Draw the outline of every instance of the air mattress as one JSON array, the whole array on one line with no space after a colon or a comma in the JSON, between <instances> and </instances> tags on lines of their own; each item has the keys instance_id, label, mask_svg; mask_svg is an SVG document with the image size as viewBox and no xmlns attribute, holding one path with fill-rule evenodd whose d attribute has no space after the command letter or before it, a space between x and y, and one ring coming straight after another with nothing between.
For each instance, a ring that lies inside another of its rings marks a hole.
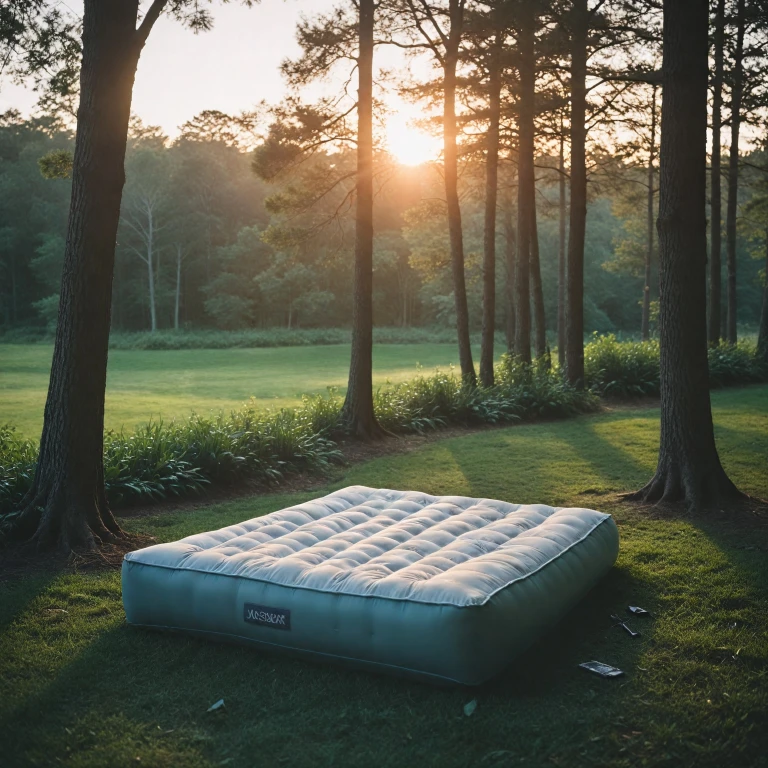
<instances>
[{"instance_id":1,"label":"air mattress","mask_svg":"<svg viewBox=\"0 0 768 768\"><path fill-rule=\"evenodd\" d=\"M513 504L501 501L352 486L317 499L232 526L128 553L122 567L123 600L129 624L188 633L442 682L478 684L497 674L520 652L561 619L613 565L618 553L619 535L611 516L589 509Z\"/></svg>"}]
</instances>

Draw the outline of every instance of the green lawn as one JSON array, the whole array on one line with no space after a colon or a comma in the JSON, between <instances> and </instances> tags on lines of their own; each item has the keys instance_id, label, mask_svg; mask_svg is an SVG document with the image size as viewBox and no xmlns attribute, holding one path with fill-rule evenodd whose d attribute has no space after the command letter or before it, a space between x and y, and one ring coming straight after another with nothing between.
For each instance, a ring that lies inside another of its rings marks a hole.
<instances>
[{"instance_id":1,"label":"green lawn","mask_svg":"<svg viewBox=\"0 0 768 768\"><path fill-rule=\"evenodd\" d=\"M352 483L533 502L597 507L615 513L623 539L617 566L570 617L494 681L476 690L446 689L268 655L247 649L145 631L125 626L118 572L41 573L0 583L0 765L138 766L503 766L765 766L768 749L768 530L715 518L649 514L616 502L616 492L639 486L653 472L658 436L658 410L628 409L565 421L494 430L432 443L408 454L385 457L350 468L313 493L271 494L191 510L123 520L125 527L168 540L249 518ZM713 396L718 443L725 466L741 487L752 494L768 497L768 386L716 392ZM630 603L651 609L654 618L632 622L643 634L636 641L611 626L610 616ZM627 676L613 680L595 679L576 665L592 658L624 668ZM206 708L223 697L225 709L207 715ZM477 710L468 718L462 708L476 698Z\"/></svg>"},{"instance_id":2,"label":"green lawn","mask_svg":"<svg viewBox=\"0 0 768 768\"><path fill-rule=\"evenodd\" d=\"M130 429L153 418L187 417L192 411L225 410L236 408L252 396L265 405L282 406L298 404L303 394L323 393L330 385L345 391L349 362L349 347L345 345L326 346L212 350L136 351L110 350L105 414L106 426L117 430L123 426ZM51 345L0 345L0 424L11 422L26 436L36 437L40 434L52 353ZM459 361L455 345L444 344L377 345L374 354L374 381L377 386L414 377L418 364L429 370L439 366L445 368Z\"/></svg>"}]
</instances>

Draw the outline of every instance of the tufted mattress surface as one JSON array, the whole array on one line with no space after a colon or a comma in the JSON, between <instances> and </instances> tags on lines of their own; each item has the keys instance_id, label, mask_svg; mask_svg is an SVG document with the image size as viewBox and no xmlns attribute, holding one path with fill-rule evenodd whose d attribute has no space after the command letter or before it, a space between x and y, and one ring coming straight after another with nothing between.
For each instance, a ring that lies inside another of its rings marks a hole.
<instances>
[{"instance_id":1,"label":"tufted mattress surface","mask_svg":"<svg viewBox=\"0 0 768 768\"><path fill-rule=\"evenodd\" d=\"M489 679L575 605L612 566L618 554L618 532L611 516L593 510L512 504L500 501L353 486L321 498L235 525L126 554L123 566L123 599L129 623L183 631L436 680L473 684Z\"/></svg>"}]
</instances>

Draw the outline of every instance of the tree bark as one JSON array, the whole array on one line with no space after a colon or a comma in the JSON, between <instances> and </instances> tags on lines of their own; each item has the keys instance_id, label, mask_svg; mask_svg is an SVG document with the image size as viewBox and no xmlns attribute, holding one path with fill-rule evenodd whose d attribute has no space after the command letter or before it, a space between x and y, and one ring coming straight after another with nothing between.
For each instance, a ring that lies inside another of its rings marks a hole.
<instances>
[{"instance_id":1,"label":"tree bark","mask_svg":"<svg viewBox=\"0 0 768 768\"><path fill-rule=\"evenodd\" d=\"M444 176L456 317L460 368L463 381L473 387L476 383L476 375L472 355L469 327L469 315L466 291L464 246L458 188L457 127L455 105L455 95L457 82L456 71L459 55L459 49L463 28L464 0L449 0L450 27L445 47L444 76L443 130L444 150Z\"/></svg>"},{"instance_id":2,"label":"tree bark","mask_svg":"<svg viewBox=\"0 0 768 768\"><path fill-rule=\"evenodd\" d=\"M378 438L384 434L374 415L372 379L373 313L373 137L372 133L374 21L375 0L359 0L358 108L355 255L351 361L347 393L343 408L343 419L349 431L358 437L367 440Z\"/></svg>"},{"instance_id":3,"label":"tree bark","mask_svg":"<svg viewBox=\"0 0 768 768\"><path fill-rule=\"evenodd\" d=\"M501 42L497 41L491 54L489 77L489 123L486 136L486 170L484 228L483 295L483 315L481 345L480 378L482 385L488 387L494 384L494 347L496 304L496 228L497 203L501 79L500 63Z\"/></svg>"},{"instance_id":4,"label":"tree bark","mask_svg":"<svg viewBox=\"0 0 768 768\"><path fill-rule=\"evenodd\" d=\"M737 9L737 35L733 76L731 112L731 144L729 153L728 194L726 226L727 250L727 341L734 345L737 340L737 274L736 251L738 187L739 140L741 117L741 109L743 82L743 53L745 26L745 0L738 0Z\"/></svg>"},{"instance_id":5,"label":"tree bark","mask_svg":"<svg viewBox=\"0 0 768 768\"><path fill-rule=\"evenodd\" d=\"M181 245L177 243L176 246L176 283L175 290L174 313L174 328L177 332L179 329L180 300L181 286L182 264L182 249Z\"/></svg>"},{"instance_id":6,"label":"tree bark","mask_svg":"<svg viewBox=\"0 0 768 768\"><path fill-rule=\"evenodd\" d=\"M123 534L107 505L103 466L103 423L115 247L124 177L124 160L134 78L143 39L136 31L138 0L85 0L83 20L83 52L71 199L56 338L37 469L33 485L23 504L15 529L16 536L29 537L40 548L56 546L68 552L76 548L90 548Z\"/></svg>"},{"instance_id":7,"label":"tree bark","mask_svg":"<svg viewBox=\"0 0 768 768\"><path fill-rule=\"evenodd\" d=\"M534 313L534 350L537 359L543 360L546 356L548 348L546 330L546 317L540 265L540 260L536 202L534 193L532 208L532 216L530 236L531 243L530 258L530 279Z\"/></svg>"},{"instance_id":8,"label":"tree bark","mask_svg":"<svg viewBox=\"0 0 768 768\"><path fill-rule=\"evenodd\" d=\"M642 339L646 342L650 337L651 274L654 245L654 228L655 224L654 205L655 196L654 191L655 177L654 166L656 146L656 88L654 84L652 91L651 111L652 109L648 168L647 221L647 245L645 259L645 271L641 327Z\"/></svg>"},{"instance_id":9,"label":"tree bark","mask_svg":"<svg viewBox=\"0 0 768 768\"><path fill-rule=\"evenodd\" d=\"M506 288L506 331L507 351L510 355L514 353L515 327L516 318L515 305L515 280L517 237L514 221L513 203L510 194L505 197L503 212L503 219L505 242Z\"/></svg>"},{"instance_id":10,"label":"tree bark","mask_svg":"<svg viewBox=\"0 0 768 768\"><path fill-rule=\"evenodd\" d=\"M524 362L531 363L530 265L531 255L531 233L534 216L535 192L534 163L535 69L535 18L533 9L526 3L520 7L520 26L518 39L520 91L518 123L519 146L518 155L518 236L515 278L515 355Z\"/></svg>"},{"instance_id":11,"label":"tree bark","mask_svg":"<svg viewBox=\"0 0 768 768\"><path fill-rule=\"evenodd\" d=\"M156 311L154 261L154 212L151 205L147 205L148 226L147 233L147 255L146 259L147 267L151 332L154 333L157 329L157 315Z\"/></svg>"},{"instance_id":12,"label":"tree bark","mask_svg":"<svg viewBox=\"0 0 768 768\"><path fill-rule=\"evenodd\" d=\"M768 229L764 232L765 240L765 272L761 314L758 337L757 348L757 355L768 365Z\"/></svg>"},{"instance_id":13,"label":"tree bark","mask_svg":"<svg viewBox=\"0 0 768 768\"><path fill-rule=\"evenodd\" d=\"M558 360L561 370L564 366L565 360L566 332L565 311L566 269L566 185L564 151L565 139L563 121L561 117L560 128L559 157L559 237L558 260L558 317L557 321L558 337Z\"/></svg>"},{"instance_id":14,"label":"tree bark","mask_svg":"<svg viewBox=\"0 0 768 768\"><path fill-rule=\"evenodd\" d=\"M589 12L587 0L574 0L571 34L571 117L570 134L571 156L570 185L570 216L567 266L565 372L566 380L574 386L583 386L584 372L584 319L583 315L584 271L584 256L587 204L586 145L586 88L588 20Z\"/></svg>"},{"instance_id":15,"label":"tree bark","mask_svg":"<svg viewBox=\"0 0 768 768\"><path fill-rule=\"evenodd\" d=\"M721 161L722 97L724 58L725 0L718 0L715 23L713 97L711 170L711 221L710 225L711 233L709 283L708 341L710 345L717 345L721 337L722 243L721 222L722 216Z\"/></svg>"},{"instance_id":16,"label":"tree bark","mask_svg":"<svg viewBox=\"0 0 768 768\"><path fill-rule=\"evenodd\" d=\"M666 0L664 4L663 41L663 92L658 233L660 273L661 427L658 468L651 482L631 497L648 502L682 502L698 507L714 503L725 497L736 497L738 493L721 466L715 443L709 392L706 321L706 173L708 49L708 0Z\"/></svg>"}]
</instances>

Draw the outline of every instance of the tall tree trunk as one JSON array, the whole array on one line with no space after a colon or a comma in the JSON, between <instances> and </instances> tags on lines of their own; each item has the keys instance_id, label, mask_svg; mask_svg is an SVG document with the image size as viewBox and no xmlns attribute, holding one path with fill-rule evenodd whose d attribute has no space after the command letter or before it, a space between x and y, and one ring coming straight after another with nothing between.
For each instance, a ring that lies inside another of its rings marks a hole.
<instances>
[{"instance_id":1,"label":"tall tree trunk","mask_svg":"<svg viewBox=\"0 0 768 768\"><path fill-rule=\"evenodd\" d=\"M567 274L566 273L566 184L564 150L565 140L563 120L561 116L560 127L559 158L559 237L558 260L558 316L557 321L558 343L558 360L561 370L564 366L565 360L566 332L566 319L565 298Z\"/></svg>"},{"instance_id":2,"label":"tall tree trunk","mask_svg":"<svg viewBox=\"0 0 768 768\"><path fill-rule=\"evenodd\" d=\"M370 440L384 434L377 422L374 413L372 383L373 309L373 173L372 98L373 82L374 16L375 0L359 0L358 108L355 259L351 358L348 387L343 410L344 423L352 433L363 439Z\"/></svg>"},{"instance_id":3,"label":"tall tree trunk","mask_svg":"<svg viewBox=\"0 0 768 768\"><path fill-rule=\"evenodd\" d=\"M535 78L535 18L533 8L527 3L520 7L520 26L518 39L520 90L518 125L519 144L518 153L518 241L515 280L515 308L516 316L515 339L515 355L524 362L531 362L530 270L531 248L531 231L533 222L535 201L534 154Z\"/></svg>"},{"instance_id":4,"label":"tall tree trunk","mask_svg":"<svg viewBox=\"0 0 768 768\"><path fill-rule=\"evenodd\" d=\"M659 232L661 376L661 428L659 462L654 478L633 497L648 502L685 502L693 507L709 504L727 496L734 497L739 493L723 471L715 445L710 399L706 325L706 170L708 51L708 0L665 0L663 32L663 92L660 166Z\"/></svg>"},{"instance_id":5,"label":"tall tree trunk","mask_svg":"<svg viewBox=\"0 0 768 768\"><path fill-rule=\"evenodd\" d=\"M503 211L503 221L505 241L506 289L506 337L508 354L514 354L515 328L516 319L515 304L515 275L516 265L517 235L514 222L514 215L512 198L509 194L505 196Z\"/></svg>"},{"instance_id":6,"label":"tall tree trunk","mask_svg":"<svg viewBox=\"0 0 768 768\"><path fill-rule=\"evenodd\" d=\"M470 385L476 385L476 375L472 355L469 327L469 315L466 291L464 250L461 214L458 191L457 123L455 107L456 73L463 26L464 0L449 0L450 30L445 46L444 73L443 136L444 144L444 176L456 317L460 368L463 380Z\"/></svg>"},{"instance_id":7,"label":"tall tree trunk","mask_svg":"<svg viewBox=\"0 0 768 768\"><path fill-rule=\"evenodd\" d=\"M582 386L584 377L584 256L587 204L586 143L586 95L587 43L589 20L588 0L573 0L573 21L571 31L571 108L570 135L571 157L570 188L570 219L567 266L565 372L566 380L574 386Z\"/></svg>"},{"instance_id":8,"label":"tall tree trunk","mask_svg":"<svg viewBox=\"0 0 768 768\"><path fill-rule=\"evenodd\" d=\"M148 217L147 244L147 256L146 261L147 265L148 277L149 306L150 310L151 330L154 333L157 329L157 319L155 293L155 281L154 244L154 217L152 209L148 207L147 211Z\"/></svg>"},{"instance_id":9,"label":"tall tree trunk","mask_svg":"<svg viewBox=\"0 0 768 768\"><path fill-rule=\"evenodd\" d=\"M530 265L530 281L534 312L534 347L536 358L544 359L547 353L546 317L540 265L540 259L535 192L531 211L532 215L530 238L531 236Z\"/></svg>"},{"instance_id":10,"label":"tall tree trunk","mask_svg":"<svg viewBox=\"0 0 768 768\"><path fill-rule=\"evenodd\" d=\"M766 229L764 234L765 238L765 274L764 278L765 284L763 290L761 315L759 329L757 348L757 355L768 365L768 229Z\"/></svg>"},{"instance_id":11,"label":"tall tree trunk","mask_svg":"<svg viewBox=\"0 0 768 768\"><path fill-rule=\"evenodd\" d=\"M654 166L656 146L656 87L654 84L652 91L651 111L652 109L648 168L647 221L647 243L645 259L645 270L641 328L642 337L644 341L650 338L651 275L654 244L655 209L654 202L655 198L654 189L655 179Z\"/></svg>"},{"instance_id":12,"label":"tall tree trunk","mask_svg":"<svg viewBox=\"0 0 768 768\"><path fill-rule=\"evenodd\" d=\"M714 74L712 86L713 92L711 173L711 220L710 227L711 233L709 286L708 343L715 346L721 338L722 248L721 220L722 216L721 169L721 136L722 120L724 52L725 0L718 0L715 24L714 49Z\"/></svg>"},{"instance_id":13,"label":"tall tree trunk","mask_svg":"<svg viewBox=\"0 0 768 768\"><path fill-rule=\"evenodd\" d=\"M174 313L174 328L177 332L179 329L180 297L181 290L182 260L182 250L181 245L177 244L176 247L176 281L175 290Z\"/></svg>"},{"instance_id":14,"label":"tall tree trunk","mask_svg":"<svg viewBox=\"0 0 768 768\"><path fill-rule=\"evenodd\" d=\"M103 419L115 247L124 177L124 159L134 77L143 40L136 29L138 0L84 0L83 48L71 201L55 345L38 462L34 482L16 524L16 535L32 538L39 548L57 545L67 552L74 548L89 547L122 534L107 505L103 469Z\"/></svg>"},{"instance_id":15,"label":"tall tree trunk","mask_svg":"<svg viewBox=\"0 0 768 768\"><path fill-rule=\"evenodd\" d=\"M12 254L10 261L11 302L11 316L13 325L16 325L18 318L18 283L16 273L16 258Z\"/></svg>"},{"instance_id":16,"label":"tall tree trunk","mask_svg":"<svg viewBox=\"0 0 768 768\"><path fill-rule=\"evenodd\" d=\"M496 40L491 56L489 79L489 124L486 137L486 172L484 226L483 295L483 315L481 345L480 379L483 386L492 386L494 382L494 345L496 306L496 230L500 109L501 79L500 63L501 41Z\"/></svg>"},{"instance_id":17,"label":"tall tree trunk","mask_svg":"<svg viewBox=\"0 0 768 768\"><path fill-rule=\"evenodd\" d=\"M743 53L745 26L745 0L738 0L737 9L737 36L734 60L731 111L731 144L729 153L728 194L726 226L727 250L727 339L729 343L735 344L737 340L737 273L736 250L738 191L739 136L740 132L743 79Z\"/></svg>"}]
</instances>

